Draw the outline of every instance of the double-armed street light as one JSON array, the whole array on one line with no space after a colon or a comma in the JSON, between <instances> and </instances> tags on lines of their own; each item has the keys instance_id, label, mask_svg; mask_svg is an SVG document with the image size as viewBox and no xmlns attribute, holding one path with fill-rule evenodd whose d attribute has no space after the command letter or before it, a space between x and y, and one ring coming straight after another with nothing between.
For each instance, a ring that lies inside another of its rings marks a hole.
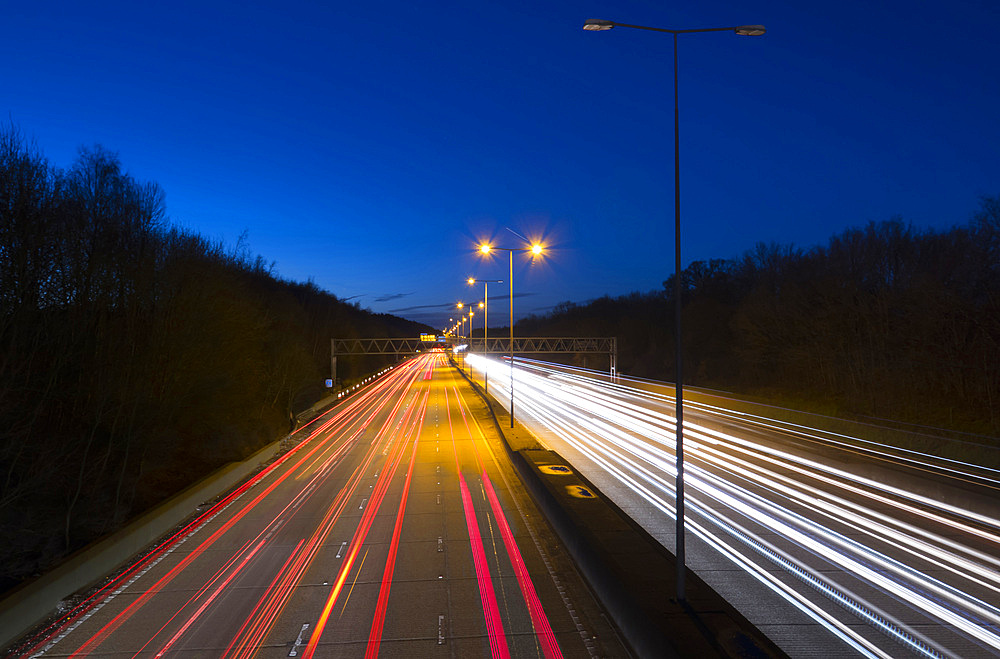
<instances>
[{"instance_id":1,"label":"double-armed street light","mask_svg":"<svg viewBox=\"0 0 1000 659\"><path fill-rule=\"evenodd\" d=\"M484 301L478 305L484 310L484 346L483 351L486 358L484 369L484 393L488 393L488 306L488 283L503 283L503 280L492 280L478 279L471 277L466 280L469 285L473 285L479 282L484 283Z\"/></svg>"},{"instance_id":2,"label":"double-armed street light","mask_svg":"<svg viewBox=\"0 0 1000 659\"><path fill-rule=\"evenodd\" d=\"M513 304L513 256L514 252L526 252L531 254L532 258L539 255L543 252L543 246L539 243L535 243L527 248L503 248L484 243L479 247L479 251L484 255L488 255L493 251L504 251L509 253L509 273L510 295L510 352L509 356L510 364L510 427L514 428L514 398L513 387L514 383L513 368L514 364L513 355L514 339L513 335L514 327Z\"/></svg>"},{"instance_id":3,"label":"double-armed street light","mask_svg":"<svg viewBox=\"0 0 1000 659\"><path fill-rule=\"evenodd\" d=\"M675 226L675 341L676 345L675 420L676 444L675 455L676 475L675 479L677 596L679 601L685 601L685 556L684 487L683 416L682 360L681 337L681 316L682 310L680 190L679 123L678 80L678 34L703 32L731 32L744 36L761 36L767 31L763 25L745 25L726 27L677 30L626 24L596 19L587 19L583 27L586 31L605 31L617 27L623 27L669 33L673 35L674 102Z\"/></svg>"}]
</instances>

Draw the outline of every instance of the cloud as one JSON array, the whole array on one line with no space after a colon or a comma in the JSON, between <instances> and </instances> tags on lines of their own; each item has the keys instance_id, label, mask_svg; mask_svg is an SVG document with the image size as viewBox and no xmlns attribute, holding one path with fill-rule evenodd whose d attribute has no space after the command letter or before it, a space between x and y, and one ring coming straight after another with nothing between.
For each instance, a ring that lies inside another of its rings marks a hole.
<instances>
[{"instance_id":1,"label":"cloud","mask_svg":"<svg viewBox=\"0 0 1000 659\"><path fill-rule=\"evenodd\" d=\"M375 299L375 302L385 302L401 298L406 297L413 294L415 292L411 292L407 293L398 293L386 294Z\"/></svg>"},{"instance_id":2,"label":"cloud","mask_svg":"<svg viewBox=\"0 0 1000 659\"><path fill-rule=\"evenodd\" d=\"M402 308L393 309L388 312L393 314L413 311L427 309L432 309L451 310L455 309L455 303L440 303L442 304L419 305ZM515 293L514 298L529 297L537 293L527 292L525 293ZM509 297L500 298L491 296L489 300L508 300Z\"/></svg>"},{"instance_id":3,"label":"cloud","mask_svg":"<svg viewBox=\"0 0 1000 659\"><path fill-rule=\"evenodd\" d=\"M402 308L393 309L389 310L389 313L397 313L425 309L453 309L455 305L451 303L444 303L440 304L424 305L419 305Z\"/></svg>"}]
</instances>

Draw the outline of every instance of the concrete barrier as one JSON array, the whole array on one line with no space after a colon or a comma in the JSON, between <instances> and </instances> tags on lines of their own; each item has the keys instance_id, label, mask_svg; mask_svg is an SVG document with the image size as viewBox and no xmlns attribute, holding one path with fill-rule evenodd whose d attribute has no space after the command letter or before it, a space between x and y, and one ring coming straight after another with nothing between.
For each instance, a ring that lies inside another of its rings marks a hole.
<instances>
[{"instance_id":1,"label":"concrete barrier","mask_svg":"<svg viewBox=\"0 0 1000 659\"><path fill-rule=\"evenodd\" d=\"M687 599L681 603L669 596L675 592L676 558L580 474L566 468L567 462L558 454L516 435L531 434L519 426L513 430L507 429L505 410L498 413L479 385L463 373L470 385L485 401L499 438L521 481L608 612L633 652L642 658L700 657L704 659L788 659L782 651L690 569L686 569ZM584 497L569 493L578 487L587 490Z\"/></svg>"}]
</instances>

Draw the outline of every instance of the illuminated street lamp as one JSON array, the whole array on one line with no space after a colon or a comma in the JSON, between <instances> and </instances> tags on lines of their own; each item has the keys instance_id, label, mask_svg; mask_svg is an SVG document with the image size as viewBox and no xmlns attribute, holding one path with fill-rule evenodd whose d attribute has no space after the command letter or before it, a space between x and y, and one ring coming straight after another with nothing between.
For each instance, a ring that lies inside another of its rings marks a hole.
<instances>
[{"instance_id":1,"label":"illuminated street lamp","mask_svg":"<svg viewBox=\"0 0 1000 659\"><path fill-rule=\"evenodd\" d=\"M503 280L492 280L478 279L471 277L467 281L468 285L473 285L478 282L484 283L484 302L478 304L484 311L484 357L488 355L488 283L503 283ZM484 392L488 394L488 357L486 357L484 369Z\"/></svg>"},{"instance_id":2,"label":"illuminated street lamp","mask_svg":"<svg viewBox=\"0 0 1000 659\"><path fill-rule=\"evenodd\" d=\"M677 597L679 601L685 601L685 533L684 510L683 407L681 327L681 295L682 291L681 276L680 170L679 143L678 62L678 35L687 33L731 31L741 36L761 36L767 31L763 25L745 25L729 27L676 30L618 23L605 20L587 19L583 27L584 31L607 31L616 26L669 33L673 35L675 150L675 300L676 364L675 402L676 446L675 452L676 474L675 482L676 530Z\"/></svg>"},{"instance_id":3,"label":"illuminated street lamp","mask_svg":"<svg viewBox=\"0 0 1000 659\"><path fill-rule=\"evenodd\" d=\"M479 249L482 254L487 255L492 251L505 251L509 253L510 309L510 422L510 427L514 428L514 401L513 386L514 382L513 373L513 349L514 345L513 334L514 329L513 310L513 252L518 251L529 252L533 257L541 254L543 250L542 244L534 243L528 248L521 248L517 249L496 247L488 244L482 244Z\"/></svg>"}]
</instances>

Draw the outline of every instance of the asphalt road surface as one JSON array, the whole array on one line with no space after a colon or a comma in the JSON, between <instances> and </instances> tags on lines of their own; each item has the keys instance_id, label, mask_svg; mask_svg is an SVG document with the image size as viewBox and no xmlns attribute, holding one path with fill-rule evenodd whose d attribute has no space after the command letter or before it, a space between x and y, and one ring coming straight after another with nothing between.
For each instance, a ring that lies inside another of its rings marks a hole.
<instances>
[{"instance_id":1,"label":"asphalt road surface","mask_svg":"<svg viewBox=\"0 0 1000 659\"><path fill-rule=\"evenodd\" d=\"M163 547L139 561L29 652L34 656L153 657L576 657L627 656L625 649L519 483L484 416L482 403L437 353L406 361L298 433L299 444L251 481L208 510Z\"/></svg>"}]
</instances>

